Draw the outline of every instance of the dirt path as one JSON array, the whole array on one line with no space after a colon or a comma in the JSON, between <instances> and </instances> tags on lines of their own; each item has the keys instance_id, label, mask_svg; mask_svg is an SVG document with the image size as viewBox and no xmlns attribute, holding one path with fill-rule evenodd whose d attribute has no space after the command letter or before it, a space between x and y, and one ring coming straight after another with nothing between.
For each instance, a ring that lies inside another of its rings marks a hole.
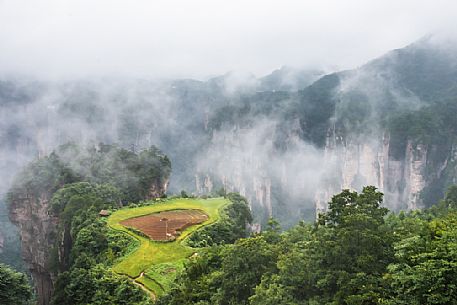
<instances>
[{"instance_id":1,"label":"dirt path","mask_svg":"<svg viewBox=\"0 0 457 305\"><path fill-rule=\"evenodd\" d=\"M144 276L144 272L140 272L142 273L137 277L133 279L131 279L133 284L139 287L146 293L155 301L156 299L156 297L154 293L145 287L142 283L138 282L137 283L137 278L138 279Z\"/></svg>"}]
</instances>

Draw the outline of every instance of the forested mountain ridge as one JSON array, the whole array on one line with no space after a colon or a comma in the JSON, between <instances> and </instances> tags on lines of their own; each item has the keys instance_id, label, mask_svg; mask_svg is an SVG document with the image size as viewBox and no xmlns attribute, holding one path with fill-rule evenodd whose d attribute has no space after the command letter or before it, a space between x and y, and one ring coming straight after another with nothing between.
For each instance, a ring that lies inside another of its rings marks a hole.
<instances>
[{"instance_id":1,"label":"forested mountain ridge","mask_svg":"<svg viewBox=\"0 0 457 305\"><path fill-rule=\"evenodd\" d=\"M52 82L18 78L2 79L0 88L2 145L0 151L2 172L15 172L24 164L38 155L46 155L59 145L71 141L79 143L120 143L121 147L135 151L155 145L161 148L173 162L176 174L171 175L170 189L175 192L185 190L190 193L205 194L223 187L228 191L238 191L246 197L253 208L255 220L264 224L270 215L277 217L286 227L301 219L314 219L317 211L325 211L328 198L342 188L356 188L368 184L377 185L385 194L385 205L395 210L428 206L442 196L447 186L455 182L455 118L451 115L455 109L457 69L455 48L429 36L404 48L395 50L356 69L321 76L319 71L298 71L285 67L263 78L233 73L203 81L189 79L164 81L106 79ZM12 175L4 175L4 186L10 185Z\"/></svg>"},{"instance_id":2,"label":"forested mountain ridge","mask_svg":"<svg viewBox=\"0 0 457 305\"><path fill-rule=\"evenodd\" d=\"M433 38L426 38L403 49L396 50L354 71L348 71L339 76L340 83L336 92L335 115L330 119L325 139L325 152L330 156L326 160L333 159L342 166L337 166L343 177L333 192L342 187L360 188L364 184L372 184L381 187L386 195L386 204L396 210L430 206L445 194L446 187L456 182L455 153L455 118L449 114L454 112L456 107L457 65L456 48L433 44Z\"/></svg>"},{"instance_id":3,"label":"forested mountain ridge","mask_svg":"<svg viewBox=\"0 0 457 305\"><path fill-rule=\"evenodd\" d=\"M230 152L228 157L215 148L207 155L217 155L209 167L202 161L202 171L207 172L210 166L217 179L248 196L255 206L258 202L266 211L286 222L289 215L299 213L303 217L313 214L312 210L325 211L328 198L342 188L360 189L363 185L370 184L380 187L385 194L385 205L394 210L409 209L429 206L442 197L447 186L455 183L457 174L455 166L455 120L453 114L457 103L457 48L453 45L438 41L433 36L424 38L404 48L395 50L356 69L333 73L322 77L309 86L296 92L259 92L234 104L223 107L216 111L209 124L213 129L212 143Z\"/></svg>"}]
</instances>

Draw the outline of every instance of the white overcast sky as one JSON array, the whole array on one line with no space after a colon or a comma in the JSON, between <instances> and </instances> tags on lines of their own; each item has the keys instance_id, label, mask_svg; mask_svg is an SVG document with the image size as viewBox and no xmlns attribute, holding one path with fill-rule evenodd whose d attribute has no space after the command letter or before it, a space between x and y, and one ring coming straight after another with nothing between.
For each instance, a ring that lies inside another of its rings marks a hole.
<instances>
[{"instance_id":1,"label":"white overcast sky","mask_svg":"<svg viewBox=\"0 0 457 305\"><path fill-rule=\"evenodd\" d=\"M209 0L205 1L185 0L76 0L72 1L60 0L51 1L29 0L0 0L0 75L17 74L57 78L97 76L160 77L187 77L202 78L231 71L252 72L257 75L263 75L283 65L302 67L328 67L342 69L355 67L392 49L402 47L427 34L457 25L457 2L440 0L429 1L413 0L361 0L267 1Z\"/></svg>"}]
</instances>

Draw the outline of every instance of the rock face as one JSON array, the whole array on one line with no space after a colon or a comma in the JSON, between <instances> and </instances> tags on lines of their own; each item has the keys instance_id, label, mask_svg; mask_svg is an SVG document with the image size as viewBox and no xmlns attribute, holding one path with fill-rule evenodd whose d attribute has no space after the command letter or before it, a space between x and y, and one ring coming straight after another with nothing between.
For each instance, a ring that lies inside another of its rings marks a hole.
<instances>
[{"instance_id":1,"label":"rock face","mask_svg":"<svg viewBox=\"0 0 457 305\"><path fill-rule=\"evenodd\" d=\"M406 210L412 210L429 206L435 203L443 196L442 192L447 186L455 183L457 174L455 146L447 142L448 148L438 147L434 145L427 145L407 140L402 148L394 153L392 141L388 133L369 139L358 137L349 137L336 136L330 132L325 145L324 164L331 164L332 171L329 175L336 173L332 183L323 184L316 194L316 210L320 212L326 210L328 201L332 195L345 188L360 190L365 185L373 185L379 188L384 194L384 205L393 211Z\"/></svg>"},{"instance_id":2,"label":"rock face","mask_svg":"<svg viewBox=\"0 0 457 305\"><path fill-rule=\"evenodd\" d=\"M385 194L384 201L385 206L392 210L411 210L424 207L422 192L446 173L455 180L455 168L450 168L450 164L455 164L455 151L442 161L430 165L430 150L435 148L407 141L402 151L393 153L389 134L385 132L377 136L366 137L360 136L340 136L330 127L325 146L322 150L315 151L303 149L294 130L287 136L293 144L291 149L278 157L269 144L250 144L258 133L246 130L237 130L236 128L228 132L214 131L208 156L205 160L205 167L199 169L200 174L196 174L196 189L199 194L209 193L217 185L221 185L228 191L235 191L246 197L252 205L261 207L266 216L274 216L278 203L274 199L288 200L287 205L294 200L305 202L314 207L306 209L307 213L313 210L318 214L327 210L327 204L333 195L344 189L361 190L362 186L373 185L377 187ZM286 192L290 197L284 197Z\"/></svg>"},{"instance_id":3,"label":"rock face","mask_svg":"<svg viewBox=\"0 0 457 305\"><path fill-rule=\"evenodd\" d=\"M386 134L371 141L349 138L329 136L326 143L324 163L331 165L338 174L333 184L319 190L316 195L316 211L321 212L326 210L328 201L332 195L343 189L354 189L359 190L366 185L373 185L379 188L385 195L385 205L389 208L395 210L403 209L408 210L422 208L422 202L420 195L427 182L425 171L427 163L427 147L423 145L414 145L408 140L402 159L395 159L389 152L390 137Z\"/></svg>"},{"instance_id":4,"label":"rock face","mask_svg":"<svg viewBox=\"0 0 457 305\"><path fill-rule=\"evenodd\" d=\"M3 253L4 241L5 239L1 231L0 234L0 253Z\"/></svg>"},{"instance_id":5,"label":"rock face","mask_svg":"<svg viewBox=\"0 0 457 305\"><path fill-rule=\"evenodd\" d=\"M255 146L249 145L251 139L256 137L258 131L254 131L249 129L235 128L228 131L220 131L214 130L207 156L201 159L201 163L197 167L197 172L195 176L195 188L198 194L206 194L223 187L226 192L238 192L248 200L252 205L259 206L271 216L272 212L271 190L272 182L267 170L268 168L263 159L262 151L256 150Z\"/></svg>"},{"instance_id":6,"label":"rock face","mask_svg":"<svg viewBox=\"0 0 457 305\"><path fill-rule=\"evenodd\" d=\"M43 194L38 197L32 195L25 192L21 198L17 198L11 202L10 211L10 218L12 222L18 226L20 232L22 247L22 255L31 273L37 294L37 300L39 305L44 305L49 304L53 289L53 275L50 271L49 261L50 255L50 250L54 246L56 230L58 222L58 219L52 216L48 213L49 207L49 195Z\"/></svg>"},{"instance_id":7,"label":"rock face","mask_svg":"<svg viewBox=\"0 0 457 305\"><path fill-rule=\"evenodd\" d=\"M161 179L159 179L154 183L150 186L148 194L146 199L153 199L161 197L166 193L169 183L169 177L162 182Z\"/></svg>"},{"instance_id":8,"label":"rock face","mask_svg":"<svg viewBox=\"0 0 457 305\"><path fill-rule=\"evenodd\" d=\"M226 192L236 192L245 197L252 204L257 205L265 209L269 216L272 216L272 212L271 189L272 185L271 180L268 176L260 174L259 170L259 176L248 177L243 175L243 169L235 167L232 172L230 172L225 175L218 176L215 172L207 172L195 175L195 186L198 194L207 194L212 192L213 188L213 176L219 181Z\"/></svg>"}]
</instances>

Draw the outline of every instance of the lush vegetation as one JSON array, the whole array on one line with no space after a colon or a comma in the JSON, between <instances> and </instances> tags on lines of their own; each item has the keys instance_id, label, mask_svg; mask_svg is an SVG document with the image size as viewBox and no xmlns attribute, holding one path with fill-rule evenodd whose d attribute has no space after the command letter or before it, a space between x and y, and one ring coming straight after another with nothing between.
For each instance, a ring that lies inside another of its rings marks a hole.
<instances>
[{"instance_id":1,"label":"lush vegetation","mask_svg":"<svg viewBox=\"0 0 457 305\"><path fill-rule=\"evenodd\" d=\"M65 271L72 265L81 252L90 253L90 257L96 258L98 254L107 249L108 240L107 235L107 230L103 228L103 223L98 222L98 212L103 209L111 209L120 207L120 200L121 196L119 190L109 184L103 185L94 185L87 182L78 182L80 183L67 184L56 192L51 199L51 212L55 215L59 217L58 235L63 237L56 239L55 248L53 249L51 261L54 271ZM122 251L118 247L117 252ZM59 252L64 254L59 256Z\"/></svg>"},{"instance_id":2,"label":"lush vegetation","mask_svg":"<svg viewBox=\"0 0 457 305\"><path fill-rule=\"evenodd\" d=\"M436 206L427 210L396 214L389 214L387 209L381 207L383 195L373 187L367 187L360 193L345 190L331 199L328 212L320 216L314 225L302 223L282 233L274 220L270 221L268 229L258 235L229 244L210 247L187 263L176 284L169 294L159 299L158 304L257 304L261 305L298 304L390 304L455 304L457 300L457 187L450 188L445 199Z\"/></svg>"},{"instance_id":3,"label":"lush vegetation","mask_svg":"<svg viewBox=\"0 0 457 305\"><path fill-rule=\"evenodd\" d=\"M32 295L32 291L27 278L25 274L17 272L12 269L6 265L0 263L0 304L4 304L27 305L31 299Z\"/></svg>"},{"instance_id":4,"label":"lush vegetation","mask_svg":"<svg viewBox=\"0 0 457 305\"><path fill-rule=\"evenodd\" d=\"M206 238L211 231L211 238L219 243L234 241L239 238L247 236L246 224L252 220L246 200L237 194L228 194L227 199L221 198L211 198L207 199L185 198L173 199L141 207L118 210L109 217L108 225L115 230L126 233L140 242L139 247L114 265L113 270L118 273L126 275L142 284L157 295L161 295L169 289L177 274L182 268L184 260L197 252L195 247L207 246ZM148 238L129 230L119 223L123 220L157 212L177 209L199 209L205 212L209 217L206 222L186 228L173 242L163 242L153 241ZM196 234L198 238L191 238Z\"/></svg>"},{"instance_id":5,"label":"lush vegetation","mask_svg":"<svg viewBox=\"0 0 457 305\"><path fill-rule=\"evenodd\" d=\"M245 198L236 193L229 193L226 197L230 200L231 204L224 207L220 214L220 219L212 225L206 226L190 235L187 241L187 244L192 247L205 247L217 244L233 243L241 237L247 237L248 232L245 224L252 222L252 216L247 202Z\"/></svg>"},{"instance_id":6,"label":"lush vegetation","mask_svg":"<svg viewBox=\"0 0 457 305\"><path fill-rule=\"evenodd\" d=\"M7 197L13 205L29 204L29 198L35 199L30 203L45 206L47 214L59 219L56 228L50 227L45 238L52 247L45 255L45 264L51 273L57 278L52 300L52 304L148 304L152 299L142 292L142 288L134 283L127 277L119 275L110 269L113 264L137 246L137 242L124 234L110 229L105 220L98 217L101 209L114 210L129 202L135 202L164 195L171 169L170 160L154 147L137 153L120 148L114 145L99 145L95 147L82 148L72 143L60 147L48 156L33 161L16 177L14 185Z\"/></svg>"},{"instance_id":7,"label":"lush vegetation","mask_svg":"<svg viewBox=\"0 0 457 305\"><path fill-rule=\"evenodd\" d=\"M151 186L164 186L171 172L171 162L155 146L137 153L112 145L99 144L98 146L83 148L72 143L61 146L49 155L31 162L16 178L15 182L9 194L10 201L20 198L26 193L38 197L42 194L49 196L66 184L81 181L85 181L97 184L109 184L118 188L121 193L121 199L122 203L135 202L148 198L163 195L163 191L157 187L157 190L151 189Z\"/></svg>"},{"instance_id":8,"label":"lush vegetation","mask_svg":"<svg viewBox=\"0 0 457 305\"><path fill-rule=\"evenodd\" d=\"M122 234L111 230L107 227L106 222L97 215L101 209L114 209L120 206L120 191L110 185L93 185L86 182L81 182L64 186L55 193L51 201L52 211L61 218L59 231L62 238L57 241L51 259L52 266L58 275L52 302L54 304L147 304L150 300L127 278L119 276L110 270L110 266L119 258L135 246L134 242Z\"/></svg>"},{"instance_id":9,"label":"lush vegetation","mask_svg":"<svg viewBox=\"0 0 457 305\"><path fill-rule=\"evenodd\" d=\"M52 304L149 304L156 297L170 290L176 276L183 268L185 260L198 250L185 245L185 238L199 228L218 223L221 210L231 205L229 200L222 198L199 199L189 198L179 198L168 200L161 199L132 205L119 210L119 200L120 192L110 185L92 185L85 182L66 185L56 192L51 201L53 211L61 216L63 227L59 231L64 233L64 246L71 238L71 246L62 248L69 248L70 254L67 261L55 259L59 273L53 297ZM125 219L161 211L176 209L201 209L210 217L205 223L186 228L174 242L155 242L124 227L119 222ZM102 209L115 210L109 218L100 218L97 213ZM233 201L234 205L242 203L247 210L247 204L242 197L230 194L230 198L235 198L242 201ZM236 238L246 236L246 231L237 230L244 233ZM56 257L58 252L63 250L55 248ZM246 222L242 223L242 228L246 229ZM251 219L248 213L245 221Z\"/></svg>"}]
</instances>

